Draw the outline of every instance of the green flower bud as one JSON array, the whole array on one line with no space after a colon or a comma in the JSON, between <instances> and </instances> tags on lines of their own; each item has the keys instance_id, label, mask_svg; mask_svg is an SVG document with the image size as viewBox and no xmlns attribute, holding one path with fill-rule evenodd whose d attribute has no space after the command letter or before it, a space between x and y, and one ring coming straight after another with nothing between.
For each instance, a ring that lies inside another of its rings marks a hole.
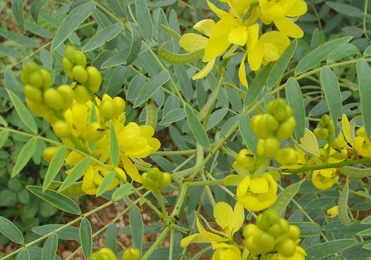
<instances>
[{"instance_id":1,"label":"green flower bud","mask_svg":"<svg viewBox=\"0 0 371 260\"><path fill-rule=\"evenodd\" d=\"M89 142L95 142L101 139L105 134L105 129L101 127L101 125L97 122L93 122L88 125L88 126L83 132L81 135L81 138L86 141Z\"/></svg>"},{"instance_id":2,"label":"green flower bud","mask_svg":"<svg viewBox=\"0 0 371 260\"><path fill-rule=\"evenodd\" d=\"M122 256L122 260L139 260L141 255L139 250L136 248L129 248L125 250Z\"/></svg>"},{"instance_id":3,"label":"green flower bud","mask_svg":"<svg viewBox=\"0 0 371 260\"><path fill-rule=\"evenodd\" d=\"M164 173L160 171L160 170L156 168L153 168L142 174L142 183L145 189L154 191L156 190L160 190L165 188L169 185L171 181L171 177L169 173L165 172Z\"/></svg>"}]
</instances>

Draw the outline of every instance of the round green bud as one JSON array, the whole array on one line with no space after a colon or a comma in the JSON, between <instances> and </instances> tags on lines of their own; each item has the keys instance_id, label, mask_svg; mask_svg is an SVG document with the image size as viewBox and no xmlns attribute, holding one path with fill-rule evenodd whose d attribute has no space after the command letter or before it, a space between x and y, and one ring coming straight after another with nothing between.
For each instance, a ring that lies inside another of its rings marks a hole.
<instances>
[{"instance_id":1,"label":"round green bud","mask_svg":"<svg viewBox=\"0 0 371 260\"><path fill-rule=\"evenodd\" d=\"M53 131L56 136L60 138L64 138L68 137L71 133L71 128L67 122L60 120L59 120L52 124Z\"/></svg>"},{"instance_id":2,"label":"round green bud","mask_svg":"<svg viewBox=\"0 0 371 260\"><path fill-rule=\"evenodd\" d=\"M48 147L44 149L43 153L43 157L46 162L50 163L53 158L58 150L59 150L59 147Z\"/></svg>"},{"instance_id":3,"label":"round green bud","mask_svg":"<svg viewBox=\"0 0 371 260\"><path fill-rule=\"evenodd\" d=\"M261 251L265 252L269 252L273 250L275 246L275 241L274 237L269 234L266 232L262 232L258 238L257 239L257 244L261 250Z\"/></svg>"},{"instance_id":4,"label":"round green bud","mask_svg":"<svg viewBox=\"0 0 371 260\"><path fill-rule=\"evenodd\" d=\"M299 227L298 227L294 225L290 225L289 228L288 234L288 238L292 239L295 243L300 237L300 232L301 234Z\"/></svg>"},{"instance_id":5,"label":"round green bud","mask_svg":"<svg viewBox=\"0 0 371 260\"><path fill-rule=\"evenodd\" d=\"M296 244L293 240L289 239L284 239L286 240L281 241L277 246L278 253L282 256L287 258L291 257L295 254L296 250Z\"/></svg>"},{"instance_id":6,"label":"round green bud","mask_svg":"<svg viewBox=\"0 0 371 260\"><path fill-rule=\"evenodd\" d=\"M57 88L58 93L63 97L64 104L63 105L63 109L67 109L70 108L73 102L74 96L74 92L71 86L67 85L62 85Z\"/></svg>"},{"instance_id":7,"label":"round green bud","mask_svg":"<svg viewBox=\"0 0 371 260\"><path fill-rule=\"evenodd\" d=\"M79 85L74 88L74 99L79 103L84 104L91 99L92 96L89 92L87 88L82 85Z\"/></svg>"},{"instance_id":8,"label":"round green bud","mask_svg":"<svg viewBox=\"0 0 371 260\"><path fill-rule=\"evenodd\" d=\"M281 234L284 235L288 233L289 231L289 226L290 226L287 220L286 219L280 218L278 222L279 226L280 225L282 232Z\"/></svg>"},{"instance_id":9,"label":"round green bud","mask_svg":"<svg viewBox=\"0 0 371 260\"><path fill-rule=\"evenodd\" d=\"M80 51L76 51L75 54L75 61L74 63L78 65L81 65L84 69L86 66L86 57L84 53Z\"/></svg>"},{"instance_id":10,"label":"round green bud","mask_svg":"<svg viewBox=\"0 0 371 260\"><path fill-rule=\"evenodd\" d=\"M43 77L40 71L36 71L29 74L28 79L29 84L36 88L40 88L42 87L44 82L43 81Z\"/></svg>"},{"instance_id":11,"label":"round green bud","mask_svg":"<svg viewBox=\"0 0 371 260\"><path fill-rule=\"evenodd\" d=\"M34 62L26 62L23 64L22 71L26 76L27 76L32 73L39 70L39 69L38 65Z\"/></svg>"},{"instance_id":12,"label":"round green bud","mask_svg":"<svg viewBox=\"0 0 371 260\"><path fill-rule=\"evenodd\" d=\"M100 114L105 118L109 119L113 119L114 118L113 116L115 113L115 109L114 102L112 100L108 99L102 101L99 107Z\"/></svg>"},{"instance_id":13,"label":"round green bud","mask_svg":"<svg viewBox=\"0 0 371 260\"><path fill-rule=\"evenodd\" d=\"M71 62L65 57L62 59L62 64L64 69L67 71L72 71L72 70L74 66L75 65Z\"/></svg>"},{"instance_id":14,"label":"round green bud","mask_svg":"<svg viewBox=\"0 0 371 260\"><path fill-rule=\"evenodd\" d=\"M244 167L249 167L253 166L256 162L256 158L255 156L252 152L247 149L242 149L238 154L236 157L236 160L238 164Z\"/></svg>"},{"instance_id":15,"label":"round green bud","mask_svg":"<svg viewBox=\"0 0 371 260\"><path fill-rule=\"evenodd\" d=\"M67 46L64 53L66 58L72 63L76 63L76 58L75 53L76 55L76 50L75 48L71 46Z\"/></svg>"},{"instance_id":16,"label":"round green bud","mask_svg":"<svg viewBox=\"0 0 371 260\"><path fill-rule=\"evenodd\" d=\"M75 65L72 70L73 78L80 83L84 83L88 80L88 76L87 72L83 66L79 65Z\"/></svg>"},{"instance_id":17,"label":"round green bud","mask_svg":"<svg viewBox=\"0 0 371 260\"><path fill-rule=\"evenodd\" d=\"M269 137L264 140L263 149L264 147L264 153L268 158L272 158L275 157L280 147L280 142L278 138L274 137Z\"/></svg>"},{"instance_id":18,"label":"round green bud","mask_svg":"<svg viewBox=\"0 0 371 260\"><path fill-rule=\"evenodd\" d=\"M123 113L124 113L126 105L125 101L120 97L116 97L111 101L113 101L115 109L115 113L113 114L113 118L117 118L118 117Z\"/></svg>"},{"instance_id":19,"label":"round green bud","mask_svg":"<svg viewBox=\"0 0 371 260\"><path fill-rule=\"evenodd\" d=\"M279 121L275 119L275 117L269 114L268 115L266 119L266 124L267 128L271 131L275 131L279 126Z\"/></svg>"},{"instance_id":20,"label":"round green bud","mask_svg":"<svg viewBox=\"0 0 371 260\"><path fill-rule=\"evenodd\" d=\"M139 260L141 255L139 250L136 248L129 248L125 250L122 256L122 260Z\"/></svg>"},{"instance_id":21,"label":"round green bud","mask_svg":"<svg viewBox=\"0 0 371 260\"><path fill-rule=\"evenodd\" d=\"M278 151L275 158L279 164L289 166L296 164L298 160L298 152L292 148L283 148Z\"/></svg>"},{"instance_id":22,"label":"round green bud","mask_svg":"<svg viewBox=\"0 0 371 260\"><path fill-rule=\"evenodd\" d=\"M91 66L90 66L86 68L86 69L88 76L88 88L94 93L98 92L99 89L102 82L102 77L99 71L95 67Z\"/></svg>"},{"instance_id":23,"label":"round green bud","mask_svg":"<svg viewBox=\"0 0 371 260\"><path fill-rule=\"evenodd\" d=\"M50 88L46 90L45 90L43 94L44 100L47 106L53 109L57 109L58 110L63 108L64 106L64 101L63 97L56 89Z\"/></svg>"},{"instance_id":24,"label":"round green bud","mask_svg":"<svg viewBox=\"0 0 371 260\"><path fill-rule=\"evenodd\" d=\"M86 141L89 142L95 142L99 140L104 137L105 133L105 129L97 122L93 122L88 125L88 126L83 132L81 135L81 138Z\"/></svg>"},{"instance_id":25,"label":"round green bud","mask_svg":"<svg viewBox=\"0 0 371 260\"><path fill-rule=\"evenodd\" d=\"M41 90L32 86L33 85L25 85L24 88L24 92L26 97L31 101L35 103L42 103L43 99L43 94Z\"/></svg>"},{"instance_id":26,"label":"round green bud","mask_svg":"<svg viewBox=\"0 0 371 260\"><path fill-rule=\"evenodd\" d=\"M243 236L246 238L250 236L259 236L261 232L257 225L253 224L249 224L245 226L243 230Z\"/></svg>"},{"instance_id":27,"label":"round green bud","mask_svg":"<svg viewBox=\"0 0 371 260\"><path fill-rule=\"evenodd\" d=\"M268 228L270 229L267 230L268 234L269 234L274 237L277 237L281 235L282 233L282 229L279 223L277 223L275 224Z\"/></svg>"}]
</instances>

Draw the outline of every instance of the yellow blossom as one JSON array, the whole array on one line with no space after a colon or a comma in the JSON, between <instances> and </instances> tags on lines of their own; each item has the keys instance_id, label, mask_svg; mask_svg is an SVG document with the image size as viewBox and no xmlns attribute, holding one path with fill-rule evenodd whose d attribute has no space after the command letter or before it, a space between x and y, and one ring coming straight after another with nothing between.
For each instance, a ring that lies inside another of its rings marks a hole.
<instances>
[{"instance_id":1,"label":"yellow blossom","mask_svg":"<svg viewBox=\"0 0 371 260\"><path fill-rule=\"evenodd\" d=\"M240 248L239 250L236 246L224 243L219 243L214 247L215 251L212 257L212 260L232 260L230 259L237 260L242 260Z\"/></svg>"},{"instance_id":2,"label":"yellow blossom","mask_svg":"<svg viewBox=\"0 0 371 260\"><path fill-rule=\"evenodd\" d=\"M338 181L339 177L336 173L337 169L335 168L330 168L326 169L318 170L313 171L312 179L313 185L317 188L321 190L326 190L330 188Z\"/></svg>"},{"instance_id":3,"label":"yellow blossom","mask_svg":"<svg viewBox=\"0 0 371 260\"><path fill-rule=\"evenodd\" d=\"M194 234L184 238L181 241L181 245L183 248L188 246L191 243L211 243L214 249L227 248L222 246L218 247L218 243L226 242L233 239L234 233L238 231L241 227L244 221L244 210L241 204L237 202L235 206L233 211L232 207L228 204L224 202L220 202L215 205L214 212L214 216L223 236L207 231L205 229L200 223L199 219L197 217L197 225L199 233ZM219 255L220 251L216 254ZM218 259L224 259L223 257ZM226 245L225 243L222 244Z\"/></svg>"},{"instance_id":4,"label":"yellow blossom","mask_svg":"<svg viewBox=\"0 0 371 260\"><path fill-rule=\"evenodd\" d=\"M327 214L329 215L328 218L333 218L337 216L338 216L339 212L338 211L338 206L335 206L327 210Z\"/></svg>"},{"instance_id":5,"label":"yellow blossom","mask_svg":"<svg viewBox=\"0 0 371 260\"><path fill-rule=\"evenodd\" d=\"M276 31L272 31L262 35L255 44L252 42L248 42L248 62L252 70L256 71L260 68L262 63L265 64L269 62L277 61L284 51L289 45L290 41L287 36L280 32Z\"/></svg>"},{"instance_id":6,"label":"yellow blossom","mask_svg":"<svg viewBox=\"0 0 371 260\"><path fill-rule=\"evenodd\" d=\"M296 246L296 250L295 254L291 257L284 257L278 254L278 256L277 260L305 260L305 256L307 256L307 255L303 248L299 246Z\"/></svg>"},{"instance_id":7,"label":"yellow blossom","mask_svg":"<svg viewBox=\"0 0 371 260\"><path fill-rule=\"evenodd\" d=\"M358 153L360 155L367 158L371 158L371 143L369 139L367 138L364 127L362 127L357 131L356 135L357 135L354 139L354 148Z\"/></svg>"},{"instance_id":8,"label":"yellow blossom","mask_svg":"<svg viewBox=\"0 0 371 260\"><path fill-rule=\"evenodd\" d=\"M82 187L82 191L90 195L93 195L97 193L98 188L101 183L103 179L110 171L106 168L102 166L98 165L94 166L89 166L88 170L85 173L83 179ZM119 182L117 178L116 177L114 181L112 184L107 190L111 190L119 184Z\"/></svg>"},{"instance_id":9,"label":"yellow blossom","mask_svg":"<svg viewBox=\"0 0 371 260\"><path fill-rule=\"evenodd\" d=\"M300 27L293 22L291 18L295 18L300 16L306 13L307 9L307 4L302 0L259 0L260 14L260 18L263 23L266 24L274 23L278 29L280 31L286 35L293 38L299 38L303 37L303 32Z\"/></svg>"},{"instance_id":10,"label":"yellow blossom","mask_svg":"<svg viewBox=\"0 0 371 260\"><path fill-rule=\"evenodd\" d=\"M254 211L260 211L269 207L276 201L277 197L277 184L274 180L270 174L266 173L260 178L255 178L251 179L247 175L238 186L236 194L238 202L240 202L246 209Z\"/></svg>"}]
</instances>

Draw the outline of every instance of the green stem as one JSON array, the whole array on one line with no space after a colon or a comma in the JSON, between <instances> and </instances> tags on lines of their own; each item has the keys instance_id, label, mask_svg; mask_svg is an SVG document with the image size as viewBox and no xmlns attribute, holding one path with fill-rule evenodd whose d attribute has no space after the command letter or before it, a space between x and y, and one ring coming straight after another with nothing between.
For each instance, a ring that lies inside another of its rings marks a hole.
<instances>
[{"instance_id":1,"label":"green stem","mask_svg":"<svg viewBox=\"0 0 371 260\"><path fill-rule=\"evenodd\" d=\"M204 180L206 181L191 182L187 182L187 186L191 187L194 186L209 186L218 185L222 185L224 181L223 179L219 179L215 180L209 181Z\"/></svg>"},{"instance_id":2,"label":"green stem","mask_svg":"<svg viewBox=\"0 0 371 260\"><path fill-rule=\"evenodd\" d=\"M169 255L169 260L172 260L173 258L174 242L174 238L175 230L173 227L170 231L170 240Z\"/></svg>"},{"instance_id":3,"label":"green stem","mask_svg":"<svg viewBox=\"0 0 371 260\"><path fill-rule=\"evenodd\" d=\"M156 206L155 206L140 193L137 189L133 187L133 190L140 198L145 199L146 203L151 209L155 211L155 212L160 218L162 217L162 213L158 210Z\"/></svg>"},{"instance_id":4,"label":"green stem","mask_svg":"<svg viewBox=\"0 0 371 260\"><path fill-rule=\"evenodd\" d=\"M155 156L167 156L180 155L184 155L195 154L196 152L196 150L194 149L190 150L174 151L159 151L155 152L152 154L150 155Z\"/></svg>"},{"instance_id":5,"label":"green stem","mask_svg":"<svg viewBox=\"0 0 371 260\"><path fill-rule=\"evenodd\" d=\"M162 218L165 223L166 221L168 217L168 216L165 205L163 199L162 195L161 190L156 190L154 191L156 195L158 200L161 207L162 213Z\"/></svg>"},{"instance_id":6,"label":"green stem","mask_svg":"<svg viewBox=\"0 0 371 260\"><path fill-rule=\"evenodd\" d=\"M210 188L209 185L205 185L206 194L208 195L210 202L213 207L214 208L216 204L216 202L214 198ZM204 170L202 170L201 177L204 182L206 182L206 178L204 172Z\"/></svg>"},{"instance_id":7,"label":"green stem","mask_svg":"<svg viewBox=\"0 0 371 260\"><path fill-rule=\"evenodd\" d=\"M141 259L142 260L147 260L158 246L160 245L167 235L170 229L167 225L161 234L156 240L153 245L152 245Z\"/></svg>"}]
</instances>

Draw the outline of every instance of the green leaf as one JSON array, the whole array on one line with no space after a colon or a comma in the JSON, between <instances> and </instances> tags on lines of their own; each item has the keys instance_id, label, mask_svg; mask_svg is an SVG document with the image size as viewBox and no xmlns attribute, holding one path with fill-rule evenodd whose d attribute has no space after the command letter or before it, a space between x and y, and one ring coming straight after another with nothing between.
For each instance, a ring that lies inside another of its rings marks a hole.
<instances>
[{"instance_id":1,"label":"green leaf","mask_svg":"<svg viewBox=\"0 0 371 260\"><path fill-rule=\"evenodd\" d=\"M119 145L115 129L112 120L110 123L110 141L109 146L110 150L110 154L113 167L116 167L119 161L120 153L119 149Z\"/></svg>"},{"instance_id":2,"label":"green leaf","mask_svg":"<svg viewBox=\"0 0 371 260\"><path fill-rule=\"evenodd\" d=\"M71 199L66 196L50 190L46 190L45 192L42 192L42 188L37 186L32 186L30 185L26 188L35 195L48 202L58 208L69 213L77 215L81 214L81 211L79 207L74 200Z\"/></svg>"},{"instance_id":3,"label":"green leaf","mask_svg":"<svg viewBox=\"0 0 371 260\"><path fill-rule=\"evenodd\" d=\"M349 189L349 185L347 182L343 187L343 189L340 195L338 203L339 217L341 223L345 226L349 226L352 224L348 214L348 205Z\"/></svg>"},{"instance_id":4,"label":"green leaf","mask_svg":"<svg viewBox=\"0 0 371 260\"><path fill-rule=\"evenodd\" d=\"M245 107L249 107L262 91L269 75L272 68L272 67L271 63L268 63L259 73L255 78L252 83L247 90L246 95L244 102Z\"/></svg>"},{"instance_id":5,"label":"green leaf","mask_svg":"<svg viewBox=\"0 0 371 260\"><path fill-rule=\"evenodd\" d=\"M117 0L107 0L107 3L112 10L118 17L123 18L125 17L125 6L123 1Z\"/></svg>"},{"instance_id":6,"label":"green leaf","mask_svg":"<svg viewBox=\"0 0 371 260\"><path fill-rule=\"evenodd\" d=\"M0 217L0 233L1 233L10 240L14 242L19 244L23 244L24 243L24 239L22 234L21 232L12 222L5 218L1 216Z\"/></svg>"},{"instance_id":7,"label":"green leaf","mask_svg":"<svg viewBox=\"0 0 371 260\"><path fill-rule=\"evenodd\" d=\"M139 25L141 33L146 40L149 41L151 40L153 36L154 30L152 19L150 14L149 9L145 0L135 0L135 9L137 21Z\"/></svg>"},{"instance_id":8,"label":"green leaf","mask_svg":"<svg viewBox=\"0 0 371 260\"><path fill-rule=\"evenodd\" d=\"M0 53L2 53L8 56L13 56L11 57L19 58L23 56L20 52L17 51L2 44L0 44Z\"/></svg>"},{"instance_id":9,"label":"green leaf","mask_svg":"<svg viewBox=\"0 0 371 260\"><path fill-rule=\"evenodd\" d=\"M108 190L108 189L113 183L116 177L116 176L115 172L111 171L103 178L103 179L100 185L99 186L98 190L96 195L97 197L101 195L106 191Z\"/></svg>"},{"instance_id":10,"label":"green leaf","mask_svg":"<svg viewBox=\"0 0 371 260\"><path fill-rule=\"evenodd\" d=\"M85 259L86 259L90 256L92 249L92 229L89 221L85 218L83 218L81 222L79 232L82 250Z\"/></svg>"},{"instance_id":11,"label":"green leaf","mask_svg":"<svg viewBox=\"0 0 371 260\"><path fill-rule=\"evenodd\" d=\"M38 43L33 40L27 37L8 31L4 29L0 29L0 36L2 36L7 39L15 42L20 45L27 47L34 48L38 48Z\"/></svg>"},{"instance_id":12,"label":"green leaf","mask_svg":"<svg viewBox=\"0 0 371 260\"><path fill-rule=\"evenodd\" d=\"M253 152L256 156L257 154L257 147L258 139L254 133L251 127L250 122L250 118L248 115L244 114L243 113L240 117L239 122L239 126L240 132L244 141L244 142L249 150Z\"/></svg>"},{"instance_id":13,"label":"green leaf","mask_svg":"<svg viewBox=\"0 0 371 260\"><path fill-rule=\"evenodd\" d=\"M333 122L335 129L335 136L338 136L340 132L340 128L338 124L338 119L342 118L342 100L340 92L339 83L335 74L329 67L325 66L321 69L321 73L320 77L321 85L324 90L326 101L328 105L331 118Z\"/></svg>"},{"instance_id":14,"label":"green leaf","mask_svg":"<svg viewBox=\"0 0 371 260\"><path fill-rule=\"evenodd\" d=\"M38 17L43 6L45 5L48 0L35 0L32 2L31 9L31 14L33 18L36 21L34 22L38 22Z\"/></svg>"},{"instance_id":15,"label":"green leaf","mask_svg":"<svg viewBox=\"0 0 371 260\"><path fill-rule=\"evenodd\" d=\"M26 165L31 158L32 156L35 152L37 148L38 143L38 139L34 137L35 138L30 139L24 146L19 154L16 162L11 176L12 178L16 176Z\"/></svg>"},{"instance_id":16,"label":"green leaf","mask_svg":"<svg viewBox=\"0 0 371 260\"><path fill-rule=\"evenodd\" d=\"M169 80L170 75L168 71L167 70L163 70L163 71L156 75L145 84L139 94L134 103L133 109L141 105L154 95L154 93L164 84Z\"/></svg>"},{"instance_id":17,"label":"green leaf","mask_svg":"<svg viewBox=\"0 0 371 260\"><path fill-rule=\"evenodd\" d=\"M11 0L11 6L13 14L18 25L23 33L25 33L25 24L23 11L24 7L24 3L23 0Z\"/></svg>"},{"instance_id":18,"label":"green leaf","mask_svg":"<svg viewBox=\"0 0 371 260\"><path fill-rule=\"evenodd\" d=\"M185 108L184 106L186 117L187 117L187 121L193 134L195 138L205 149L209 150L210 148L210 142L205 130L195 114L191 108L188 104L185 104Z\"/></svg>"},{"instance_id":19,"label":"green leaf","mask_svg":"<svg viewBox=\"0 0 371 260\"><path fill-rule=\"evenodd\" d=\"M328 58L328 62L332 62L337 61L346 57L353 55L360 55L360 53L358 49L355 45L346 43L348 44L341 45L332 52L331 53Z\"/></svg>"},{"instance_id":20,"label":"green leaf","mask_svg":"<svg viewBox=\"0 0 371 260\"><path fill-rule=\"evenodd\" d=\"M287 99L289 104L292 108L294 112L294 114L293 115L296 121L296 126L294 130L296 140L299 140L304 136L305 132L305 110L303 96L300 87L298 83L294 78L290 78L287 83L286 92Z\"/></svg>"},{"instance_id":21,"label":"green leaf","mask_svg":"<svg viewBox=\"0 0 371 260\"><path fill-rule=\"evenodd\" d=\"M228 112L228 109L226 108L222 108L220 109L215 111L210 115L208 123L206 129L206 131L210 130L212 128L222 121Z\"/></svg>"},{"instance_id":22,"label":"green leaf","mask_svg":"<svg viewBox=\"0 0 371 260\"><path fill-rule=\"evenodd\" d=\"M369 225L364 225L357 221L353 224L350 226L345 226L339 221L335 221L337 220L333 221L324 227L324 231L335 234L346 235L355 236L357 232L359 232L369 227L367 226Z\"/></svg>"},{"instance_id":23,"label":"green leaf","mask_svg":"<svg viewBox=\"0 0 371 260\"><path fill-rule=\"evenodd\" d=\"M129 87L126 93L126 99L130 100L131 101L135 100L140 92L141 89L144 84L145 86L146 80L143 74L137 74L131 81Z\"/></svg>"},{"instance_id":24,"label":"green leaf","mask_svg":"<svg viewBox=\"0 0 371 260\"><path fill-rule=\"evenodd\" d=\"M53 58L49 51L44 48L42 49L41 49L40 53L40 57L43 64L47 69L52 70L53 66Z\"/></svg>"},{"instance_id":25,"label":"green leaf","mask_svg":"<svg viewBox=\"0 0 371 260\"><path fill-rule=\"evenodd\" d=\"M124 27L125 26L121 23L118 23L110 25L108 27L104 28L96 33L85 45L82 49L83 52L87 52L95 49L101 46L115 37L121 32Z\"/></svg>"},{"instance_id":26,"label":"green leaf","mask_svg":"<svg viewBox=\"0 0 371 260\"><path fill-rule=\"evenodd\" d=\"M130 183L126 183L119 188L113 193L112 198L113 201L117 201L121 199L130 192L133 188L133 187Z\"/></svg>"},{"instance_id":27,"label":"green leaf","mask_svg":"<svg viewBox=\"0 0 371 260\"><path fill-rule=\"evenodd\" d=\"M0 149L1 149L7 140L9 136L9 130L2 130L4 131L0 132Z\"/></svg>"},{"instance_id":28,"label":"green leaf","mask_svg":"<svg viewBox=\"0 0 371 260\"><path fill-rule=\"evenodd\" d=\"M300 228L300 237L309 237L316 236L321 234L321 227L319 224L307 222L300 222L302 223L295 222L291 223L290 221L290 225L294 225Z\"/></svg>"},{"instance_id":29,"label":"green leaf","mask_svg":"<svg viewBox=\"0 0 371 260\"><path fill-rule=\"evenodd\" d=\"M371 235L371 228L370 228L363 230L357 233L356 235L359 236L366 237L366 236L370 237Z\"/></svg>"},{"instance_id":30,"label":"green leaf","mask_svg":"<svg viewBox=\"0 0 371 260\"><path fill-rule=\"evenodd\" d=\"M104 69L117 66L125 63L126 62L126 58L129 52L129 47L126 47L111 57L106 60L101 66L102 69Z\"/></svg>"},{"instance_id":31,"label":"green leaf","mask_svg":"<svg viewBox=\"0 0 371 260\"><path fill-rule=\"evenodd\" d=\"M298 43L297 39L291 42L291 43L284 52L274 65L269 75L267 83L267 88L270 89L277 84L284 73L290 61L294 54L298 44Z\"/></svg>"},{"instance_id":32,"label":"green leaf","mask_svg":"<svg viewBox=\"0 0 371 260\"><path fill-rule=\"evenodd\" d=\"M177 34L179 33L175 31L163 24L161 24L161 28L166 31L169 35L173 36L175 39L180 40L181 36L182 35ZM173 8L172 10L174 10Z\"/></svg>"},{"instance_id":33,"label":"green leaf","mask_svg":"<svg viewBox=\"0 0 371 260\"><path fill-rule=\"evenodd\" d=\"M132 238L133 244L135 248L139 249L142 254L143 237L144 231L144 226L141 214L140 213L133 210L131 210L129 214L130 227Z\"/></svg>"},{"instance_id":34,"label":"green leaf","mask_svg":"<svg viewBox=\"0 0 371 260\"><path fill-rule=\"evenodd\" d=\"M191 100L193 95L192 83L189 76L188 75L186 69L181 65L175 65L174 67L177 76L181 91L183 92L183 94L187 101Z\"/></svg>"},{"instance_id":35,"label":"green leaf","mask_svg":"<svg viewBox=\"0 0 371 260\"><path fill-rule=\"evenodd\" d=\"M348 239L344 239L342 240L338 239L338 240L321 243L310 247L305 250L308 255L306 258L308 260L313 260L322 259L329 256L333 255L353 246L357 241L355 240Z\"/></svg>"},{"instance_id":36,"label":"green leaf","mask_svg":"<svg viewBox=\"0 0 371 260\"><path fill-rule=\"evenodd\" d=\"M43 186L43 192L47 189L55 178L58 173L62 167L65 159L66 157L66 148L65 146L61 146L58 150L55 155L52 159L48 168L45 178Z\"/></svg>"},{"instance_id":37,"label":"green leaf","mask_svg":"<svg viewBox=\"0 0 371 260\"><path fill-rule=\"evenodd\" d=\"M324 197L322 198L321 198L314 200L311 201L305 205L305 209L319 209L324 208L329 205L333 203L334 203L335 199L332 197Z\"/></svg>"},{"instance_id":38,"label":"green leaf","mask_svg":"<svg viewBox=\"0 0 371 260\"><path fill-rule=\"evenodd\" d=\"M117 228L115 224L116 223L110 223L108 226L105 236L105 245L106 247L111 249L114 253L117 251Z\"/></svg>"},{"instance_id":39,"label":"green leaf","mask_svg":"<svg viewBox=\"0 0 371 260\"><path fill-rule=\"evenodd\" d=\"M358 168L346 166L345 166L341 168L343 170L344 174L348 175L349 177L362 178L371 176L371 168Z\"/></svg>"},{"instance_id":40,"label":"green leaf","mask_svg":"<svg viewBox=\"0 0 371 260\"><path fill-rule=\"evenodd\" d=\"M11 91L12 90L7 89L8 94L18 114L27 127L31 129L36 135L37 131L37 127L35 122L33 118L22 102L16 94Z\"/></svg>"},{"instance_id":41,"label":"green leaf","mask_svg":"<svg viewBox=\"0 0 371 260\"><path fill-rule=\"evenodd\" d=\"M363 54L364 58L366 57L370 57L371 55L371 45L369 46L364 50Z\"/></svg>"},{"instance_id":42,"label":"green leaf","mask_svg":"<svg viewBox=\"0 0 371 260\"><path fill-rule=\"evenodd\" d=\"M60 230L56 232L58 239L65 240L74 240L79 241L79 229L75 227L69 226L65 227L65 225L61 224L48 224L43 226L33 227L31 231L39 235L44 236L59 229L61 229Z\"/></svg>"},{"instance_id":43,"label":"green leaf","mask_svg":"<svg viewBox=\"0 0 371 260\"><path fill-rule=\"evenodd\" d=\"M295 70L295 74L299 74L305 72L318 64L323 60L327 58L327 57L333 50L342 45L348 42L353 38L351 37L341 37L343 38L336 39L325 43L314 50L304 57L298 64Z\"/></svg>"},{"instance_id":44,"label":"green leaf","mask_svg":"<svg viewBox=\"0 0 371 260\"><path fill-rule=\"evenodd\" d=\"M49 38L49 39L53 38L53 34L47 29L41 26L29 21L25 21L25 23L26 29L34 34L38 35L44 38Z\"/></svg>"},{"instance_id":45,"label":"green leaf","mask_svg":"<svg viewBox=\"0 0 371 260\"><path fill-rule=\"evenodd\" d=\"M90 157L86 157L77 164L68 175L66 179L65 179L63 183L58 190L58 192L61 192L68 188L81 178L88 169L90 165L91 159Z\"/></svg>"},{"instance_id":46,"label":"green leaf","mask_svg":"<svg viewBox=\"0 0 371 260\"><path fill-rule=\"evenodd\" d=\"M185 118L185 112L183 108L176 108L165 115L160 123L160 125L162 125L169 126L171 123L179 121Z\"/></svg>"},{"instance_id":47,"label":"green leaf","mask_svg":"<svg viewBox=\"0 0 371 260\"><path fill-rule=\"evenodd\" d=\"M30 260L30 256L28 251L26 250L28 249L26 249L22 250L19 254L18 252L17 259L15 260Z\"/></svg>"},{"instance_id":48,"label":"green leaf","mask_svg":"<svg viewBox=\"0 0 371 260\"><path fill-rule=\"evenodd\" d=\"M126 67L120 66L116 66L118 67L115 67L108 82L108 87L106 90L106 94L107 94L113 98L114 97L119 93L122 91L122 87L126 79L126 77L124 77L125 73Z\"/></svg>"},{"instance_id":49,"label":"green leaf","mask_svg":"<svg viewBox=\"0 0 371 260\"><path fill-rule=\"evenodd\" d=\"M139 29L136 24L132 23L130 23L132 32L132 39L130 48L129 53L126 59L126 63L123 65L127 66L133 63L138 56L140 52L141 48L141 43L142 37L140 32Z\"/></svg>"},{"instance_id":50,"label":"green leaf","mask_svg":"<svg viewBox=\"0 0 371 260\"><path fill-rule=\"evenodd\" d=\"M283 217L287 208L288 205L298 192L302 183L306 180L304 179L296 183L292 184L279 193L275 202L270 208L270 209L274 209L278 212L281 217Z\"/></svg>"},{"instance_id":51,"label":"green leaf","mask_svg":"<svg viewBox=\"0 0 371 260\"><path fill-rule=\"evenodd\" d=\"M58 245L58 238L56 234L52 234L46 241L43 248L42 255L42 260L54 260L55 258L56 252Z\"/></svg>"},{"instance_id":52,"label":"green leaf","mask_svg":"<svg viewBox=\"0 0 371 260\"><path fill-rule=\"evenodd\" d=\"M326 2L330 7L339 13L340 13L347 16L354 17L362 17L364 14L362 10L358 8L353 6L335 2Z\"/></svg>"},{"instance_id":53,"label":"green leaf","mask_svg":"<svg viewBox=\"0 0 371 260\"><path fill-rule=\"evenodd\" d=\"M367 62L363 59L359 59L357 63L357 69L358 83L360 92L361 106L361 110L363 122L365 129L366 134L369 139L371 138L371 104L370 100L371 94L371 70Z\"/></svg>"},{"instance_id":54,"label":"green leaf","mask_svg":"<svg viewBox=\"0 0 371 260\"><path fill-rule=\"evenodd\" d=\"M51 51L53 51L59 47L69 36L77 27L89 17L96 6L96 4L91 2L89 2L79 6L72 10L64 20L58 29L58 30L53 40L51 48Z\"/></svg>"}]
</instances>

